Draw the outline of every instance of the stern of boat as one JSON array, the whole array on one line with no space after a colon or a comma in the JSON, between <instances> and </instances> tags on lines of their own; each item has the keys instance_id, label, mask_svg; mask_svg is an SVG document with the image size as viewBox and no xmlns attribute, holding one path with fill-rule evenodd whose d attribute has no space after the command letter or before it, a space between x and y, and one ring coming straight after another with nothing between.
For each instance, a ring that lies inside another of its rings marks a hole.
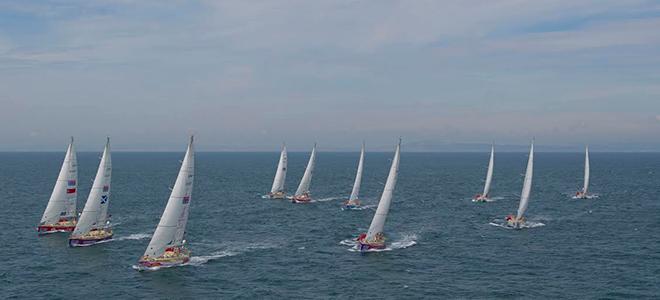
<instances>
[{"instance_id":1,"label":"stern of boat","mask_svg":"<svg viewBox=\"0 0 660 300\"><path fill-rule=\"evenodd\" d=\"M187 249L182 247L178 248L174 247L173 248L167 249L165 253L159 257L155 257L143 256L139 259L138 263L138 267L141 269L159 268L168 267L172 267L182 265L188 263L190 260L191 252Z\"/></svg>"},{"instance_id":2,"label":"stern of boat","mask_svg":"<svg viewBox=\"0 0 660 300\"><path fill-rule=\"evenodd\" d=\"M109 229L105 229L93 230L86 234L77 236L71 236L69 239L69 247L82 247L89 246L105 241L112 239L114 234L112 230L108 228Z\"/></svg>"},{"instance_id":3,"label":"stern of boat","mask_svg":"<svg viewBox=\"0 0 660 300\"><path fill-rule=\"evenodd\" d=\"M312 199L311 198L308 194L302 194L304 195L293 196L291 199L293 203L303 204L308 203L310 203Z\"/></svg>"}]
</instances>

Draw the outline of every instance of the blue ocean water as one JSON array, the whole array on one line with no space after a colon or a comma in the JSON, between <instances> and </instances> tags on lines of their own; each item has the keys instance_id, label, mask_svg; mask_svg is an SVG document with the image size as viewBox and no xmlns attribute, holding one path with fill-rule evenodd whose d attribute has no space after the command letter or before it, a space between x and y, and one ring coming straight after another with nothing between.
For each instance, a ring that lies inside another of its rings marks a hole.
<instances>
[{"instance_id":1,"label":"blue ocean water","mask_svg":"<svg viewBox=\"0 0 660 300\"><path fill-rule=\"evenodd\" d=\"M159 219L176 176L183 153L114 153L112 194L110 210L116 224L114 241L88 248L68 248L65 234L38 237L35 228L45 207L61 163L64 153L0 153L0 196L4 225L0 235L4 260L0 265L0 298L79 299L83 297L118 298L332 298L582 298L660 298L660 154L632 154L592 153L592 191L600 197L588 200L570 199L582 182L583 153L536 153L535 174L528 218L546 225L526 230L509 230L488 224L516 211L526 162L525 153L497 153L492 191L495 202L474 204L469 198L482 189L488 153L402 153L400 175L386 228L392 251L363 254L352 252L345 242L368 228L375 208L358 211L340 211L340 203L349 195L359 153L320 153L311 191L317 202L306 205L262 198L271 185L279 153L197 153L196 178L186 240L194 255L191 265L140 273L131 268L145 249ZM361 194L364 204L376 205L388 171L392 153L367 153ZM99 153L79 153L79 210L83 206L98 163ZM290 153L287 190L294 191L307 160L308 153Z\"/></svg>"}]
</instances>

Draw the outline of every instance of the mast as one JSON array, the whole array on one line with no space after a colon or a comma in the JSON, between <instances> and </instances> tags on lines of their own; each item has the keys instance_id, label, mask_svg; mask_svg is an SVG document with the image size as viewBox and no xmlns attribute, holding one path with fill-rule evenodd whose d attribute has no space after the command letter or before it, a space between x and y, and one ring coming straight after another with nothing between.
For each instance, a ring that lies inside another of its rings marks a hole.
<instances>
[{"instance_id":1,"label":"mast","mask_svg":"<svg viewBox=\"0 0 660 300\"><path fill-rule=\"evenodd\" d=\"M287 145L283 144L276 172L271 190L271 193L282 192L284 191L284 189L287 167L287 153L286 146Z\"/></svg>"},{"instance_id":2,"label":"mast","mask_svg":"<svg viewBox=\"0 0 660 300\"><path fill-rule=\"evenodd\" d=\"M395 186L396 185L399 167L400 155L400 151L401 139L397 145L392 163L382 195L368 231L366 239L369 240L373 240L377 233L383 233L384 224L386 220L389 210Z\"/></svg>"},{"instance_id":3,"label":"mast","mask_svg":"<svg viewBox=\"0 0 660 300\"><path fill-rule=\"evenodd\" d=\"M494 145L492 145L491 150L486 179L483 193L481 194L485 197L487 197L489 193L490 186L492 181L494 162Z\"/></svg>"},{"instance_id":4,"label":"mast","mask_svg":"<svg viewBox=\"0 0 660 300\"><path fill-rule=\"evenodd\" d=\"M305 193L309 193L309 189L311 184L312 177L315 165L316 149L316 142L313 148L306 168L304 174L298 187L296 191L295 196L301 195Z\"/></svg>"},{"instance_id":5,"label":"mast","mask_svg":"<svg viewBox=\"0 0 660 300\"><path fill-rule=\"evenodd\" d=\"M589 151L588 146L586 146L585 155L584 177L584 181L583 192L585 196L587 195L590 177L590 170Z\"/></svg>"},{"instance_id":6,"label":"mast","mask_svg":"<svg viewBox=\"0 0 660 300\"><path fill-rule=\"evenodd\" d=\"M194 176L194 159L193 136L191 135L189 144L174 186L158 225L144 254L154 257L162 256L166 248L174 246L179 246L183 245L183 239L187 222Z\"/></svg>"},{"instance_id":7,"label":"mast","mask_svg":"<svg viewBox=\"0 0 660 300\"><path fill-rule=\"evenodd\" d=\"M87 233L93 229L98 229L106 227L108 204L109 206L111 178L112 168L110 150L110 141L108 137L106 143L93 184L82 213L78 222L74 230L73 235L82 235Z\"/></svg>"},{"instance_id":8,"label":"mast","mask_svg":"<svg viewBox=\"0 0 660 300\"><path fill-rule=\"evenodd\" d=\"M518 221L523 216L527 208L531 192L533 169L534 144L534 139L532 141L529 154L527 167L524 181L523 188L521 194L521 198L516 218Z\"/></svg>"},{"instance_id":9,"label":"mast","mask_svg":"<svg viewBox=\"0 0 660 300\"><path fill-rule=\"evenodd\" d=\"M364 155L365 151L365 146L364 141L362 144L359 161L356 175L355 180L352 191L350 196L349 201L350 202L357 200L359 198L359 194L361 183L363 168Z\"/></svg>"},{"instance_id":10,"label":"mast","mask_svg":"<svg viewBox=\"0 0 660 300\"><path fill-rule=\"evenodd\" d=\"M70 219L76 217L77 187L77 159L73 137L71 137L60 171L48 203L40 222L40 224L53 224L58 222L61 218Z\"/></svg>"}]
</instances>

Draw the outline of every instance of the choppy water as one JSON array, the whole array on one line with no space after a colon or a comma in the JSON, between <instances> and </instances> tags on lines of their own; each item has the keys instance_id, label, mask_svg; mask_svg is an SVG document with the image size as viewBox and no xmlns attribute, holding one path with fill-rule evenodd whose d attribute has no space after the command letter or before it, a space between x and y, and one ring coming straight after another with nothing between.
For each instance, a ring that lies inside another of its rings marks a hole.
<instances>
[{"instance_id":1,"label":"choppy water","mask_svg":"<svg viewBox=\"0 0 660 300\"><path fill-rule=\"evenodd\" d=\"M599 198L587 200L570 199L581 183L583 154L536 153L534 186L527 219L546 224L541 227L517 231L489 225L494 220L516 211L526 159L523 153L497 153L492 194L497 201L486 203L471 203L470 197L481 190L488 154L425 154L404 152L394 201L386 226L391 251L363 254L351 251L351 238L366 230L374 212L374 207L360 211L340 211L340 202L350 194L358 153L320 153L311 191L318 201L307 206L260 198L270 187L279 153L199 153L187 238L194 257L190 265L151 272L137 272L131 268L145 248L161 214L175 178L183 153L113 153L113 188L110 210L116 224L114 241L92 247L74 249L67 247L65 234L37 237L35 228L44 209L62 161L63 153L0 153L0 198L4 223L0 236L4 261L0 265L0 298L78 298L82 297L199 298L595 298L660 298L660 154L614 154L592 153L592 190ZM362 191L363 203L375 206L386 177L391 153L367 153ZM97 153L79 153L81 209L98 161ZM306 153L291 153L287 183L289 192L295 189L307 159Z\"/></svg>"}]
</instances>

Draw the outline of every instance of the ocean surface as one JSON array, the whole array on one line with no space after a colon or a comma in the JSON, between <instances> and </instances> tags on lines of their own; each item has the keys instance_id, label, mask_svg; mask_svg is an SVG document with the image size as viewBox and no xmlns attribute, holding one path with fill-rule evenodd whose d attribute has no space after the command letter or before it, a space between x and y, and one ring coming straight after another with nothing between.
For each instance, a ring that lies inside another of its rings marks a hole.
<instances>
[{"instance_id":1,"label":"ocean surface","mask_svg":"<svg viewBox=\"0 0 660 300\"><path fill-rule=\"evenodd\" d=\"M387 251L363 254L351 250L350 241L368 228L387 175L392 153L367 153L361 196L368 208L360 211L340 211L340 205L350 194L359 153L319 153L311 190L316 201L306 205L261 198L271 187L279 153L197 153L195 183L187 232L188 245L194 254L190 265L141 273L132 268L145 249L161 215L180 166L182 153L113 153L113 172L110 211L115 227L115 240L88 248L68 248L66 233L39 237L35 231L57 176L64 153L0 153L0 199L3 228L0 232L3 261L0 265L0 299L168 298L173 299L228 298L360 299L465 298L589 299L660 298L660 154L591 153L591 191L599 197L583 201L570 198L582 184L583 153L536 153L533 188L527 218L545 225L523 230L510 230L489 224L517 210L526 160L526 153L496 153L494 178L491 194L496 201L488 203L472 203L470 197L482 190L488 157L487 149L482 153L408 153L402 152L399 180L385 229L390 245ZM79 211L83 206L98 164L100 153L79 153ZM290 153L286 189L293 193L302 175L309 153Z\"/></svg>"}]
</instances>

